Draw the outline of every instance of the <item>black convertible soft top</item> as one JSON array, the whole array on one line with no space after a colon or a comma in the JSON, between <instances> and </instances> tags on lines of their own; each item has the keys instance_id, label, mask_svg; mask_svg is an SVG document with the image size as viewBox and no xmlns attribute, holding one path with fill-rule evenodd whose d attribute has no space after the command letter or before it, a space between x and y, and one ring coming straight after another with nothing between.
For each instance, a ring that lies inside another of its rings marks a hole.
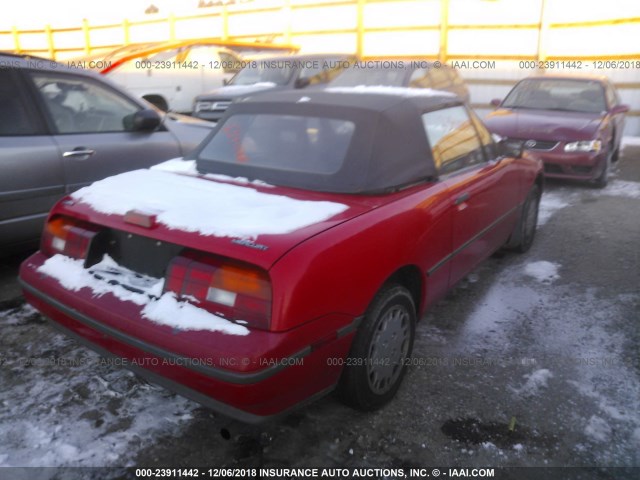
<instances>
[{"instance_id":1,"label":"black convertible soft top","mask_svg":"<svg viewBox=\"0 0 640 480\"><path fill-rule=\"evenodd\" d=\"M423 113L447 106L458 105L462 102L451 94L430 90L381 87L362 88L357 87L322 91L291 91L249 97L232 104L212 133L190 157L196 158L198 170L202 173L213 173L261 180L271 184L320 191L342 193L369 193L389 191L436 177L437 173L421 117ZM274 115L342 120L355 126L343 159L335 171L305 171L283 168L271 168L240 161L218 161L216 147L223 142L217 137L229 136L229 125L235 126L232 119L247 116Z\"/></svg>"}]
</instances>

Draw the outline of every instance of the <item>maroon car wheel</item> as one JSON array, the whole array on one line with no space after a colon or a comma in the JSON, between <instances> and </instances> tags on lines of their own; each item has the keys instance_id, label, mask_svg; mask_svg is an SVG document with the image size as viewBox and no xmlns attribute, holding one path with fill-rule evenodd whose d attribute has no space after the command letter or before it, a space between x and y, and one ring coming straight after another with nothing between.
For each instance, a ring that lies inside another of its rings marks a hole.
<instances>
[{"instance_id":1,"label":"maroon car wheel","mask_svg":"<svg viewBox=\"0 0 640 480\"><path fill-rule=\"evenodd\" d=\"M341 378L340 392L344 402L353 407L363 410L371 410L381 407L394 397L400 385L406 370L406 366L412 350L415 331L416 316L413 298L405 287L398 285L390 285L383 288L375 297L355 338Z\"/></svg>"},{"instance_id":2,"label":"maroon car wheel","mask_svg":"<svg viewBox=\"0 0 640 480\"><path fill-rule=\"evenodd\" d=\"M593 185L597 188L602 188L606 187L608 183L610 170L613 156L610 150L605 159L604 166L602 171L600 175L593 181Z\"/></svg>"}]
</instances>

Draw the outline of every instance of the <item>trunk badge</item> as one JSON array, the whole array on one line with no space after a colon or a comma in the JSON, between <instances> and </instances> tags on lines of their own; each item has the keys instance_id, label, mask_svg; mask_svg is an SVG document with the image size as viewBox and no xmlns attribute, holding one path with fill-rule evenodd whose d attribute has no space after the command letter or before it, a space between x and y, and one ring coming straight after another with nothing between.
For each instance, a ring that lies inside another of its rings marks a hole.
<instances>
[{"instance_id":1,"label":"trunk badge","mask_svg":"<svg viewBox=\"0 0 640 480\"><path fill-rule=\"evenodd\" d=\"M248 239L234 239L230 241L235 244L239 245L258 250L264 251L268 250L269 247L265 245L256 243L252 240Z\"/></svg>"}]
</instances>

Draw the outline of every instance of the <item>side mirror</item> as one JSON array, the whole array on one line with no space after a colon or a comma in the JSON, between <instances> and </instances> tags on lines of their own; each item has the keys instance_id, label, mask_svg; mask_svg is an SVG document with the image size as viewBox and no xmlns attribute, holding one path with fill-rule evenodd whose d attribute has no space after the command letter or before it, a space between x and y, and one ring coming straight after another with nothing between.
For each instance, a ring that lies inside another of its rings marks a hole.
<instances>
[{"instance_id":1,"label":"side mirror","mask_svg":"<svg viewBox=\"0 0 640 480\"><path fill-rule=\"evenodd\" d=\"M499 156L505 157L520 158L523 156L524 146L522 141L507 139L509 138L502 138L497 144L497 152Z\"/></svg>"},{"instance_id":2,"label":"side mirror","mask_svg":"<svg viewBox=\"0 0 640 480\"><path fill-rule=\"evenodd\" d=\"M161 117L154 109L142 109L130 115L127 115L123 120L123 124L126 131L154 131L161 123Z\"/></svg>"},{"instance_id":3,"label":"side mirror","mask_svg":"<svg viewBox=\"0 0 640 480\"><path fill-rule=\"evenodd\" d=\"M501 99L492 99L490 102L491 105L495 107L498 107L500 104L501 103Z\"/></svg>"},{"instance_id":4,"label":"side mirror","mask_svg":"<svg viewBox=\"0 0 640 480\"><path fill-rule=\"evenodd\" d=\"M630 109L631 108L627 105L622 104L618 105L617 105L610 109L609 113L612 115L627 113Z\"/></svg>"},{"instance_id":5,"label":"side mirror","mask_svg":"<svg viewBox=\"0 0 640 480\"><path fill-rule=\"evenodd\" d=\"M302 88L304 88L310 85L311 82L309 78L298 78L295 82L294 86L299 89Z\"/></svg>"},{"instance_id":6,"label":"side mirror","mask_svg":"<svg viewBox=\"0 0 640 480\"><path fill-rule=\"evenodd\" d=\"M223 80L223 86L225 86L229 85L229 79L225 78Z\"/></svg>"}]
</instances>

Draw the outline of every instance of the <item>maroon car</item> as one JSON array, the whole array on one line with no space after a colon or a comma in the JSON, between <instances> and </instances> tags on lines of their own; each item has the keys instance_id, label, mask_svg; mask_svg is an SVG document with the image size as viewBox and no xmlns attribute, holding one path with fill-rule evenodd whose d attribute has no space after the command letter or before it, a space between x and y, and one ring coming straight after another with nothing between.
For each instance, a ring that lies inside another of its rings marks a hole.
<instances>
[{"instance_id":1,"label":"maroon car","mask_svg":"<svg viewBox=\"0 0 640 480\"><path fill-rule=\"evenodd\" d=\"M630 107L621 104L617 93L610 81L605 77L597 76L554 75L532 76L521 81L514 87L503 101L497 100L492 101L498 108L485 118L485 123L490 130L514 143L522 144L529 154L541 159L544 163L545 176L549 177L589 181L600 187L606 186L611 162L617 160L624 124L624 114Z\"/></svg>"},{"instance_id":2,"label":"maroon car","mask_svg":"<svg viewBox=\"0 0 640 480\"><path fill-rule=\"evenodd\" d=\"M525 252L533 241L543 180L541 161L504 154L480 120L459 98L441 91L375 87L341 92L286 92L254 97L235 103L192 157L111 177L71 194L50 211L40 250L24 262L19 273L26 299L61 328L104 353L118 356L120 363L160 384L233 417L254 423L339 387L345 401L360 409L372 409L387 403L396 393L410 360L416 322L425 310L480 262L504 245Z\"/></svg>"}]
</instances>

